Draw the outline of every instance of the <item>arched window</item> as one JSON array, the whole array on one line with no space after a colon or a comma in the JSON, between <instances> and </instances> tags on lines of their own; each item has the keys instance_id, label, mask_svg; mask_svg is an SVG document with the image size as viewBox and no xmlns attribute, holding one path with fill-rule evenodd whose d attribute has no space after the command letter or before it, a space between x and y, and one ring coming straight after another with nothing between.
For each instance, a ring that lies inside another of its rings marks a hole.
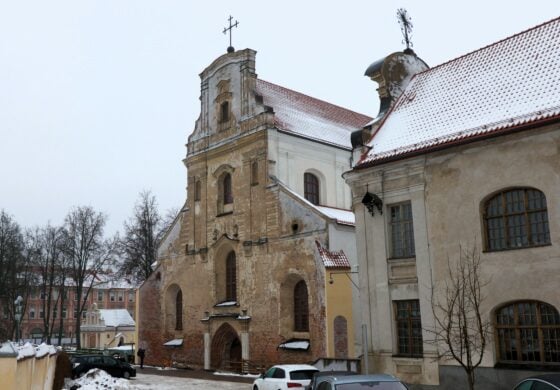
<instances>
[{"instance_id":1,"label":"arched window","mask_svg":"<svg viewBox=\"0 0 560 390\"><path fill-rule=\"evenodd\" d=\"M294 292L294 330L297 331L305 332L309 331L309 320L308 297L308 292L306 284L304 281L300 281L295 285Z\"/></svg>"},{"instance_id":2,"label":"arched window","mask_svg":"<svg viewBox=\"0 0 560 390\"><path fill-rule=\"evenodd\" d=\"M304 197L310 202L318 206L320 200L319 195L319 179L314 174L310 173L304 173Z\"/></svg>"},{"instance_id":3,"label":"arched window","mask_svg":"<svg viewBox=\"0 0 560 390\"><path fill-rule=\"evenodd\" d=\"M232 182L230 173L226 173L223 178L223 204L229 204L233 203L232 186Z\"/></svg>"},{"instance_id":4,"label":"arched window","mask_svg":"<svg viewBox=\"0 0 560 390\"><path fill-rule=\"evenodd\" d=\"M175 330L182 330L183 328L182 320L183 314L183 305L182 292L180 289L177 293L175 303L176 319Z\"/></svg>"},{"instance_id":5,"label":"arched window","mask_svg":"<svg viewBox=\"0 0 560 390\"><path fill-rule=\"evenodd\" d=\"M226 101L220 104L220 122L223 123L229 121L229 103L230 102Z\"/></svg>"},{"instance_id":6,"label":"arched window","mask_svg":"<svg viewBox=\"0 0 560 390\"><path fill-rule=\"evenodd\" d=\"M554 307L545 303L533 301L521 301L500 308L496 314L496 330L498 349L498 360L509 363L538 363L560 363L560 315Z\"/></svg>"},{"instance_id":7,"label":"arched window","mask_svg":"<svg viewBox=\"0 0 560 390\"><path fill-rule=\"evenodd\" d=\"M491 251L520 248L550 244L550 239L546 199L544 194L540 190L525 188L520 188L501 192L489 199L484 205L484 218L486 249Z\"/></svg>"},{"instance_id":8,"label":"arched window","mask_svg":"<svg viewBox=\"0 0 560 390\"><path fill-rule=\"evenodd\" d=\"M226 261L226 301L237 301L236 274L236 259L235 252L231 251L228 255Z\"/></svg>"}]
</instances>

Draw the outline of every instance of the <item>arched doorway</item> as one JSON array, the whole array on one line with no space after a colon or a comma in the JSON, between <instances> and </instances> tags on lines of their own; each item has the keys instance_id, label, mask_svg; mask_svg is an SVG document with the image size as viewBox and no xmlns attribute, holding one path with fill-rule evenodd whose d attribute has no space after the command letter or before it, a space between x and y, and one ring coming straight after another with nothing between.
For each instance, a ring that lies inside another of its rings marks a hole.
<instances>
[{"instance_id":1,"label":"arched doorway","mask_svg":"<svg viewBox=\"0 0 560 390\"><path fill-rule=\"evenodd\" d=\"M223 369L237 371L241 371L242 363L242 347L238 335L231 325L227 324L221 325L212 338L211 349L211 367L214 369Z\"/></svg>"}]
</instances>

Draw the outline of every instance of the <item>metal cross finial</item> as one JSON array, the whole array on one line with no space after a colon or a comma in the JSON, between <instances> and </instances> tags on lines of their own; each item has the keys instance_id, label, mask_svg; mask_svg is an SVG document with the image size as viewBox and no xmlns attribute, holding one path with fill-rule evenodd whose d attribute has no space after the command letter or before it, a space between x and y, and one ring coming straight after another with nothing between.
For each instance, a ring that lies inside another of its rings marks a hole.
<instances>
[{"instance_id":1,"label":"metal cross finial","mask_svg":"<svg viewBox=\"0 0 560 390\"><path fill-rule=\"evenodd\" d=\"M411 39L412 31L413 26L410 18L405 8L401 8L397 10L397 15L398 21L401 26L401 32L403 33L404 39L403 43L405 43L408 50L413 46Z\"/></svg>"},{"instance_id":2,"label":"metal cross finial","mask_svg":"<svg viewBox=\"0 0 560 390\"><path fill-rule=\"evenodd\" d=\"M234 49L232 45L232 30L233 28L238 26L238 22L237 19L233 25L232 23L233 17L230 15L229 19L228 17L229 23L229 27L225 28L224 27L223 34L226 34L229 30L229 40L230 42L227 52L230 53L234 51Z\"/></svg>"}]
</instances>

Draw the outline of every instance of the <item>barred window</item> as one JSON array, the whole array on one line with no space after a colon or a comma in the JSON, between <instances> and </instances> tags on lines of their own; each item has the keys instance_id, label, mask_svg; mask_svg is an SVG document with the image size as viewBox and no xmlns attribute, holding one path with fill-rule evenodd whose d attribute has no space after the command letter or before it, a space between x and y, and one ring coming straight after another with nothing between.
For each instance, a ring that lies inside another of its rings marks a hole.
<instances>
[{"instance_id":1,"label":"barred window","mask_svg":"<svg viewBox=\"0 0 560 390\"><path fill-rule=\"evenodd\" d=\"M176 320L175 330L182 330L183 328L182 317L183 319L183 303L182 292L180 289L177 293L175 302Z\"/></svg>"},{"instance_id":2,"label":"barred window","mask_svg":"<svg viewBox=\"0 0 560 390\"><path fill-rule=\"evenodd\" d=\"M413 222L412 211L410 202L390 206L390 222L391 256L393 258L398 258L415 257L415 252Z\"/></svg>"},{"instance_id":3,"label":"barred window","mask_svg":"<svg viewBox=\"0 0 560 390\"><path fill-rule=\"evenodd\" d=\"M422 330L419 300L407 300L403 301L395 301L395 306L397 333L397 344L398 354L403 356L418 357L422 357L423 351Z\"/></svg>"},{"instance_id":4,"label":"barred window","mask_svg":"<svg viewBox=\"0 0 560 390\"><path fill-rule=\"evenodd\" d=\"M236 273L236 259L235 252L231 251L228 255L226 261L226 301L232 301L237 302Z\"/></svg>"},{"instance_id":5,"label":"barred window","mask_svg":"<svg viewBox=\"0 0 560 390\"><path fill-rule=\"evenodd\" d=\"M486 245L487 251L492 251L522 248L550 244L550 238L546 199L545 195L540 190L524 188L504 191L494 196L485 203L484 212L484 218Z\"/></svg>"},{"instance_id":6,"label":"barred window","mask_svg":"<svg viewBox=\"0 0 560 390\"><path fill-rule=\"evenodd\" d=\"M319 194L319 179L314 174L310 173L304 173L304 197L310 202L318 206L320 201Z\"/></svg>"},{"instance_id":7,"label":"barred window","mask_svg":"<svg viewBox=\"0 0 560 390\"><path fill-rule=\"evenodd\" d=\"M306 284L303 280L298 282L295 286L294 291L294 330L297 331L305 332L309 331L309 319L308 296L308 292Z\"/></svg>"},{"instance_id":8,"label":"barred window","mask_svg":"<svg viewBox=\"0 0 560 390\"><path fill-rule=\"evenodd\" d=\"M526 364L535 363L539 364L554 363L560 363L560 316L557 310L549 304L532 301L521 301L503 307L496 312L496 330L498 349L498 360L507 363L522 363Z\"/></svg>"}]
</instances>

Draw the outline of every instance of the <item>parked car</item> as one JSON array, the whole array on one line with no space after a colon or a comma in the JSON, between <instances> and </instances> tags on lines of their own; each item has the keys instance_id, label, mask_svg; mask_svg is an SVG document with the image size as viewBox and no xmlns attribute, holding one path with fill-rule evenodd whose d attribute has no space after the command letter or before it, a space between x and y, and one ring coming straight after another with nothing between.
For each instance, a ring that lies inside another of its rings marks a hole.
<instances>
[{"instance_id":1,"label":"parked car","mask_svg":"<svg viewBox=\"0 0 560 390\"><path fill-rule=\"evenodd\" d=\"M253 390L284 390L296 388L300 388L303 390L305 386L309 385L312 378L313 374L319 371L315 366L301 364L303 365L276 365L270 368L253 382Z\"/></svg>"},{"instance_id":2,"label":"parked car","mask_svg":"<svg viewBox=\"0 0 560 390\"><path fill-rule=\"evenodd\" d=\"M376 374L372 375L358 375L338 377L325 377L323 381L318 385L317 390L361 390L365 389L372 390L408 390L407 386L394 376L385 374Z\"/></svg>"},{"instance_id":3,"label":"parked car","mask_svg":"<svg viewBox=\"0 0 560 390\"><path fill-rule=\"evenodd\" d=\"M88 372L90 369L97 368L105 371L112 376L117 377L122 377L128 379L136 376L136 370L130 364L114 358L110 356L98 355L78 355L71 357L72 367L72 373L73 377L78 377Z\"/></svg>"},{"instance_id":4,"label":"parked car","mask_svg":"<svg viewBox=\"0 0 560 390\"><path fill-rule=\"evenodd\" d=\"M339 377L351 375L357 375L357 373L352 371L319 371L314 373L310 383L306 388L306 390L316 390L318 386L325 378L330 376L333 377Z\"/></svg>"},{"instance_id":5,"label":"parked car","mask_svg":"<svg viewBox=\"0 0 560 390\"><path fill-rule=\"evenodd\" d=\"M524 379L515 386L513 390L560 390L560 373L556 374L548 374L536 376L529 377Z\"/></svg>"}]
</instances>

